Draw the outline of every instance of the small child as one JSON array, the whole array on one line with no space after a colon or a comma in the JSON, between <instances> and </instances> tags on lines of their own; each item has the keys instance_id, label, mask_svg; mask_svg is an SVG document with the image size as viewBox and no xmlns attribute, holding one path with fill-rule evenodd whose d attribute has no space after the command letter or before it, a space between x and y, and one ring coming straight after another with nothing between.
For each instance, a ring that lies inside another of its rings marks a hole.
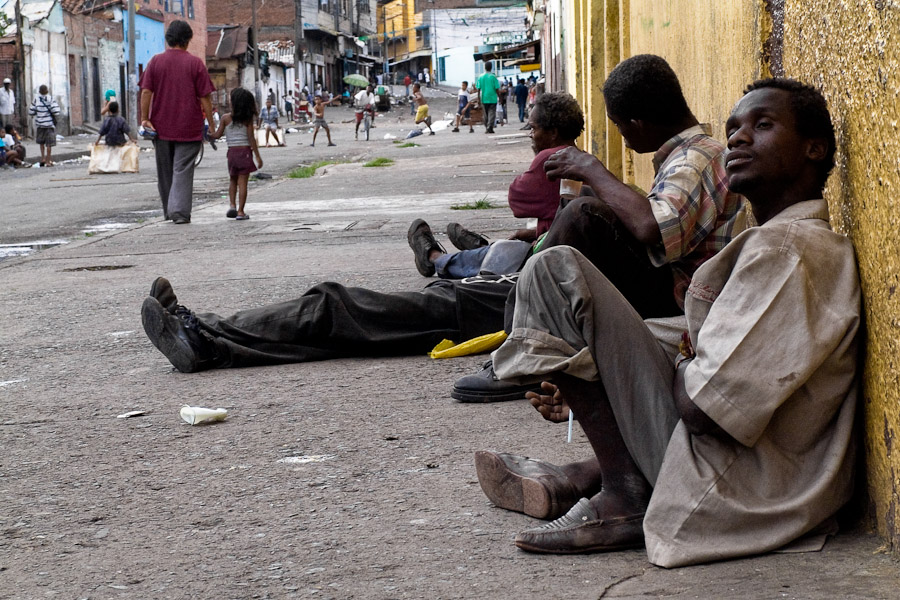
<instances>
[{"instance_id":1,"label":"small child","mask_svg":"<svg viewBox=\"0 0 900 600\"><path fill-rule=\"evenodd\" d=\"M246 220L250 218L244 211L246 200L249 175L264 165L256 141L254 126L254 120L257 114L256 102L252 93L244 88L234 88L230 96L232 111L221 119L216 132L209 135L210 139L218 139L225 133L227 148L227 161L230 179L229 191L230 207L226 214L226 218L234 218L238 220ZM255 154L258 167L254 165L253 158Z\"/></svg>"},{"instance_id":2,"label":"small child","mask_svg":"<svg viewBox=\"0 0 900 600\"><path fill-rule=\"evenodd\" d=\"M418 106L415 119L415 125L424 122L428 128L431 136L436 134L431 128L431 119L429 115L429 108L426 99L420 90L420 86L417 82L413 87L413 96Z\"/></svg>"},{"instance_id":3,"label":"small child","mask_svg":"<svg viewBox=\"0 0 900 600\"><path fill-rule=\"evenodd\" d=\"M109 117L104 121L95 144L99 144L101 138L106 135L106 146L123 146L126 142L126 134L133 143L134 139L130 134L130 129L126 121L118 114L119 106L117 102L111 101L108 106L109 112Z\"/></svg>"},{"instance_id":4,"label":"small child","mask_svg":"<svg viewBox=\"0 0 900 600\"><path fill-rule=\"evenodd\" d=\"M315 140L320 127L324 127L328 138L328 146L337 146L332 141L330 135L330 129L324 117L325 106L321 95L316 95L314 108L315 120L315 127L313 135L313 140L310 145L314 147L315 145Z\"/></svg>"},{"instance_id":5,"label":"small child","mask_svg":"<svg viewBox=\"0 0 900 600\"><path fill-rule=\"evenodd\" d=\"M17 132L12 124L7 124L4 128L4 135L2 139L6 156L6 164L10 164L16 167L23 167L27 168L33 166L29 163L24 162L25 153L25 149L21 142Z\"/></svg>"}]
</instances>

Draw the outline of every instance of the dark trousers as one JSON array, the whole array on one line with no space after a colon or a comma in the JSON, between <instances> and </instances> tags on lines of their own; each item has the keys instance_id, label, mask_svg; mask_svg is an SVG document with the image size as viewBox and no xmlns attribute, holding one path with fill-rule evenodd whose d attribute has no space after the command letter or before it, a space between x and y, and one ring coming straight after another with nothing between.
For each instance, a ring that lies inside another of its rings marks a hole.
<instances>
[{"instance_id":1,"label":"dark trousers","mask_svg":"<svg viewBox=\"0 0 900 600\"><path fill-rule=\"evenodd\" d=\"M554 246L571 246L580 251L620 292L643 318L676 316L684 313L674 299L674 281L671 267L667 265L659 267L653 265L648 256L646 247L635 239L620 222L606 203L596 197L583 197L571 201L559 210L540 247L541 251ZM510 331L516 295L513 289L506 301L505 330Z\"/></svg>"},{"instance_id":2,"label":"dark trousers","mask_svg":"<svg viewBox=\"0 0 900 600\"><path fill-rule=\"evenodd\" d=\"M155 140L154 145L158 179L158 187L164 215L166 219L184 218L189 220L191 215L194 167L194 161L199 153L202 142L181 142L166 140Z\"/></svg>"},{"instance_id":3,"label":"dark trousers","mask_svg":"<svg viewBox=\"0 0 900 600\"><path fill-rule=\"evenodd\" d=\"M445 338L458 342L502 330L504 302L513 283L504 281L469 285L464 282L437 281L420 292L383 293L356 287L346 287L332 282L316 285L298 299L242 311L226 318L210 313L196 315L203 329L213 336L222 362L219 367L244 367L323 360L344 357L423 355Z\"/></svg>"},{"instance_id":4,"label":"dark trousers","mask_svg":"<svg viewBox=\"0 0 900 600\"><path fill-rule=\"evenodd\" d=\"M525 110L526 106L525 103L517 103L518 109L519 118L520 122L524 122L525 120Z\"/></svg>"},{"instance_id":5,"label":"dark trousers","mask_svg":"<svg viewBox=\"0 0 900 600\"><path fill-rule=\"evenodd\" d=\"M496 103L483 103L484 112L483 117L483 121L487 131L493 131L494 126L496 118Z\"/></svg>"}]
</instances>

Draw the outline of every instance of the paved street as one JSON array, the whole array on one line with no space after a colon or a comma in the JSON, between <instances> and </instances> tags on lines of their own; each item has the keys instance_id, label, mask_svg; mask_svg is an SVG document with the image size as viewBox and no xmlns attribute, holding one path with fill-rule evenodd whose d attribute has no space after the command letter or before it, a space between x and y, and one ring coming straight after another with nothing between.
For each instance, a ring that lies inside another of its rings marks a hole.
<instances>
[{"instance_id":1,"label":"paved street","mask_svg":"<svg viewBox=\"0 0 900 600\"><path fill-rule=\"evenodd\" d=\"M245 223L228 220L224 152L208 153L197 174L196 205L191 225L177 226L160 219L151 154L143 154L141 175L86 176L86 165L3 173L8 218L2 224L2 243L58 238L66 244L0 262L0 572L0 598L329 598L825 598L893 598L900 586L897 568L876 537L860 529L840 535L820 553L775 555L683 569L652 568L641 550L589 556L539 556L515 550L513 536L536 520L492 507L477 483L471 455L478 449L505 450L559 462L586 457L591 450L580 431L567 445L565 427L546 423L524 401L466 406L448 397L453 380L478 368L485 356L436 361L425 356L355 359L189 374L176 373L142 333L139 308L154 277L169 277L182 303L195 310L223 313L293 298L318 282L333 281L386 291L417 290L429 282L417 273L405 238L408 225L416 217L426 218L438 233L452 220L499 240L524 224L505 207L507 185L531 160L530 147L517 122L492 136L439 129L437 135L416 137L411 148L393 143L413 127L408 111L379 118L370 142L354 142L349 109L329 109L337 147L309 147L310 133L289 134L287 148L264 149L265 171L274 177L251 184ZM178 417L182 404L228 409L226 421L192 428ZM326 159L346 162L325 167L309 180L284 178L290 167ZM455 104L453 97L432 100L435 122ZM365 168L362 163L378 156L396 161L386 168ZM486 210L456 210L480 199L495 206ZM106 232L95 226L105 221L124 225ZM146 411L140 417L116 418L129 411Z\"/></svg>"}]
</instances>

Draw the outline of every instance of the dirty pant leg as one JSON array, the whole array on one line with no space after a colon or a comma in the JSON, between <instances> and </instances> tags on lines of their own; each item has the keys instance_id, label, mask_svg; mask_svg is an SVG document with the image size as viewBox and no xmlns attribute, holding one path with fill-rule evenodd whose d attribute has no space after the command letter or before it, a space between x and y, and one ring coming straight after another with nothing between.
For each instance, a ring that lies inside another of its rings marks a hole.
<instances>
[{"instance_id":1,"label":"dirty pant leg","mask_svg":"<svg viewBox=\"0 0 900 600\"><path fill-rule=\"evenodd\" d=\"M483 119L484 125L488 130L492 130L494 126L496 118L496 103L484 103L483 106L484 110Z\"/></svg>"},{"instance_id":2,"label":"dirty pant leg","mask_svg":"<svg viewBox=\"0 0 900 600\"><path fill-rule=\"evenodd\" d=\"M159 192L165 218L185 217L189 219L191 215L194 166L194 161L200 150L202 142L179 142L167 140L158 140L154 142L155 149Z\"/></svg>"},{"instance_id":3,"label":"dirty pant leg","mask_svg":"<svg viewBox=\"0 0 900 600\"><path fill-rule=\"evenodd\" d=\"M671 434L679 419L672 392L674 365L638 314L613 285L578 251L565 246L542 251L528 262L516 286L517 302L511 335L494 354L493 368L500 378L523 382L538 380L559 371L590 381L600 381L604 387L629 452L649 482L655 484Z\"/></svg>"},{"instance_id":4,"label":"dirty pant leg","mask_svg":"<svg viewBox=\"0 0 900 600\"><path fill-rule=\"evenodd\" d=\"M197 315L204 330L213 335L224 367L243 367L313 361L344 357L353 357L424 354L445 338L460 339L456 296L454 287L431 286L420 292L383 293L361 288L351 288L330 282L314 286L298 299L241 311L227 318L210 313Z\"/></svg>"},{"instance_id":5,"label":"dirty pant leg","mask_svg":"<svg viewBox=\"0 0 900 600\"><path fill-rule=\"evenodd\" d=\"M672 316L684 313L675 301L673 273L669 265L657 267L651 263L645 246L636 240L620 222L607 204L598 198L582 197L572 201L558 212L541 246L542 250L557 246L571 246L580 251L625 297L643 318Z\"/></svg>"},{"instance_id":6,"label":"dirty pant leg","mask_svg":"<svg viewBox=\"0 0 900 600\"><path fill-rule=\"evenodd\" d=\"M464 250L455 253L443 254L434 261L434 265L438 276L445 279L460 279L477 275L480 271L482 262L490 246L485 246L476 249Z\"/></svg>"}]
</instances>

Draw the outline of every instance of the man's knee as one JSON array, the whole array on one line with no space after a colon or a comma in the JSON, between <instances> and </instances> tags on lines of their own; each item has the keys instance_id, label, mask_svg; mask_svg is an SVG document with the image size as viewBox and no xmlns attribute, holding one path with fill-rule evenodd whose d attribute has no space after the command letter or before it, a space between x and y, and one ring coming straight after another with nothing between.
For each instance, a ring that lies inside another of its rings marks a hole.
<instances>
[{"instance_id":1,"label":"man's knee","mask_svg":"<svg viewBox=\"0 0 900 600\"><path fill-rule=\"evenodd\" d=\"M581 239L585 235L597 236L602 231L604 225L613 228L617 220L614 212L604 201L593 197L580 197L569 202L554 219L552 229L554 244L571 245L574 244L561 244L567 240Z\"/></svg>"}]
</instances>

